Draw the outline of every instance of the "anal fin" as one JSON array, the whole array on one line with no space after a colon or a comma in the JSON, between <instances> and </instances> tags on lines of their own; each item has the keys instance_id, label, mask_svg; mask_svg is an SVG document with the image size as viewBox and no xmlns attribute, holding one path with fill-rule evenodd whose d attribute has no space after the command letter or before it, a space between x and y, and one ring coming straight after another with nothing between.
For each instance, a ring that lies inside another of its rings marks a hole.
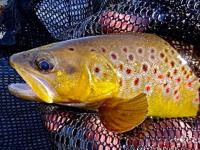
<instances>
[{"instance_id":1,"label":"anal fin","mask_svg":"<svg viewBox=\"0 0 200 150\"><path fill-rule=\"evenodd\" d=\"M144 121L148 113L148 106L147 99L145 94L139 94L139 95L131 99L122 99L118 98L106 99L104 103L99 107L99 113L100 119L104 125L108 130L120 133L128 131L134 128L140 124Z\"/></svg>"}]
</instances>

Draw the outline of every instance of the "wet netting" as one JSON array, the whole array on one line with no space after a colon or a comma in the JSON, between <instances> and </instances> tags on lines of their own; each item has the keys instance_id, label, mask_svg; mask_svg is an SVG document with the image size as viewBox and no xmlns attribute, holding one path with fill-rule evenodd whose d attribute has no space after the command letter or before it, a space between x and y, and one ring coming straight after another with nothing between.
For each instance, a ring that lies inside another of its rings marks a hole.
<instances>
[{"instance_id":1,"label":"wet netting","mask_svg":"<svg viewBox=\"0 0 200 150\"><path fill-rule=\"evenodd\" d=\"M4 0L0 2L0 149L4 150L29 149L44 149L90 150L143 149L176 149L200 149L200 117L192 118L163 119L151 118L148 119L134 130L124 134L117 134L106 130L95 113L72 108L64 107L53 105L48 105L22 101L9 94L7 88L8 84L21 81L21 79L15 71L9 66L8 59L10 55L17 52L26 50L53 42L94 35L127 32L142 32L155 33L163 37L185 58L196 75L200 78L200 53L199 49L200 31L200 0L184 0L179 1L169 0L68 0Z\"/></svg>"}]
</instances>

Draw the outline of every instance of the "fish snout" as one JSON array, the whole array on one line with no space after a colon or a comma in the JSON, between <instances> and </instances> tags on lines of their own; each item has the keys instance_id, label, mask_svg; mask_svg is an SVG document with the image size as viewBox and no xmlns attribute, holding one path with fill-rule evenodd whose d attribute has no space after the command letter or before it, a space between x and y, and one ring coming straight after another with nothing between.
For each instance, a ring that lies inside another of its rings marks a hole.
<instances>
[{"instance_id":1,"label":"fish snout","mask_svg":"<svg viewBox=\"0 0 200 150\"><path fill-rule=\"evenodd\" d=\"M17 60L17 54L13 54L9 59L9 64L14 68L15 68L15 64Z\"/></svg>"},{"instance_id":2,"label":"fish snout","mask_svg":"<svg viewBox=\"0 0 200 150\"><path fill-rule=\"evenodd\" d=\"M14 53L11 57L10 55L9 62L9 63L14 69L17 63L19 66L19 64L23 64L23 63L27 62L28 59L29 61L30 55L29 53L19 53L15 54Z\"/></svg>"}]
</instances>

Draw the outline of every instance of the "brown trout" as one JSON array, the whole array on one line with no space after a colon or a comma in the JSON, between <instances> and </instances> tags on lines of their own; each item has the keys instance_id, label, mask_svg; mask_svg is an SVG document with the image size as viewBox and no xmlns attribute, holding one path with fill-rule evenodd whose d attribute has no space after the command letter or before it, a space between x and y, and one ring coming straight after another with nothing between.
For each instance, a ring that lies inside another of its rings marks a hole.
<instances>
[{"instance_id":1,"label":"brown trout","mask_svg":"<svg viewBox=\"0 0 200 150\"><path fill-rule=\"evenodd\" d=\"M198 111L199 103L199 94L198 90L200 86L198 79L192 72L188 66L186 61L181 57L171 45L161 38L152 34L127 33L125 34L103 35L71 40L52 44L33 49L28 51L15 54L10 58L10 63L17 71L26 82L28 84L13 84L9 85L9 91L14 95L20 98L25 99L39 101L49 103L55 103L77 107L81 107L85 109L94 109L98 111L101 120L105 127L109 130L117 132L124 132L132 129L144 121L147 116L168 117L166 118L177 117L181 117L196 116Z\"/></svg>"}]
</instances>

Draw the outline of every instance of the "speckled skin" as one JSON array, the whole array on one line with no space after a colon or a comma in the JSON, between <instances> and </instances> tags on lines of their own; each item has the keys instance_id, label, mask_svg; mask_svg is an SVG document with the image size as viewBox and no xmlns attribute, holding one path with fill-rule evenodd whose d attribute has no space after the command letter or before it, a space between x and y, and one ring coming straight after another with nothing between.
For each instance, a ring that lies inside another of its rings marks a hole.
<instances>
[{"instance_id":1,"label":"speckled skin","mask_svg":"<svg viewBox=\"0 0 200 150\"><path fill-rule=\"evenodd\" d=\"M90 42L92 48L100 51L105 57L111 61L116 69L117 74L120 81L120 85L119 92L117 95L117 97L128 99L132 98L136 96L140 93L146 93L148 101L149 107L148 109L149 111L148 115L151 116L174 117L195 116L198 110L199 98L198 92L199 86L199 82L197 78L192 72L188 66L185 60L178 54L174 48L170 46L167 42L160 38L156 36L145 34L144 35L138 34L126 34L123 36L111 36L107 38L106 36L100 37L97 44L95 39Z\"/></svg>"},{"instance_id":2,"label":"speckled skin","mask_svg":"<svg viewBox=\"0 0 200 150\"><path fill-rule=\"evenodd\" d=\"M33 90L38 96L42 100L48 103L56 103L73 106L75 102L77 106L86 107L91 109L100 107L104 102L110 98L115 99L122 102L127 100L132 99L140 94L145 93L147 98L148 106L148 116L167 117L183 117L196 116L199 104L199 95L198 91L200 84L197 78L187 64L187 63L168 42L157 36L152 34L132 33L127 33L123 34L114 34L110 35L94 36L56 43L25 52L13 55L10 60L14 67L29 84L34 85L38 85L37 80L32 80L32 77L39 78L46 82L45 86L54 95L48 95L49 92L41 92L42 88L33 86ZM54 64L53 72L48 72L44 74L38 69L30 66L28 62L36 63L35 58L40 59L45 59ZM23 56L27 56L26 60L21 61ZM74 70L71 74L70 67ZM24 67L25 73L23 71L22 66ZM47 55L51 58L48 60Z\"/></svg>"}]
</instances>

